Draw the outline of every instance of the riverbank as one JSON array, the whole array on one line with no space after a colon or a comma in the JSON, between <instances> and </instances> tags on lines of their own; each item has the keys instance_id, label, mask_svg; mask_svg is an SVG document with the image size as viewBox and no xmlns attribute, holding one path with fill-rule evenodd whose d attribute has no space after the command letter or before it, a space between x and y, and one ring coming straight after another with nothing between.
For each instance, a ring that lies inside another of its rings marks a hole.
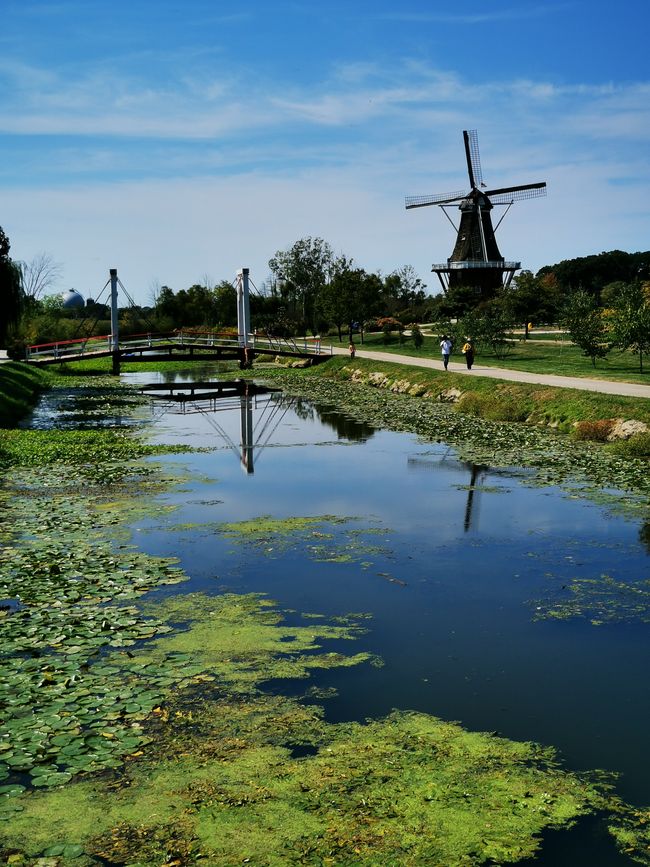
<instances>
[{"instance_id":1,"label":"riverbank","mask_svg":"<svg viewBox=\"0 0 650 867\"><path fill-rule=\"evenodd\" d=\"M292 379L313 383L328 381L368 386L379 391L421 398L421 407L412 411L416 417L422 408L432 402L443 403L452 408L455 414L470 419L514 423L524 428L546 428L570 435L572 438L602 442L620 454L643 458L650 455L650 401L644 398L587 390L495 379L473 371L471 377L454 370L446 371L405 358L400 361L358 357L352 362L346 357L338 356L325 363L305 370L290 368ZM58 370L41 370L13 361L0 367L0 426L10 427L29 411L43 389L60 380L76 376L109 375L109 361L95 360ZM290 371L281 365L257 364L252 375L278 378ZM125 366L126 370L158 370L162 366L145 362ZM235 369L216 374L225 377L242 376ZM161 368L170 372L179 365L168 362ZM342 401L351 400L352 394L348 389Z\"/></svg>"},{"instance_id":2,"label":"riverbank","mask_svg":"<svg viewBox=\"0 0 650 867\"><path fill-rule=\"evenodd\" d=\"M608 443L621 454L641 457L650 455L650 403L647 399L566 388L550 387L531 383L500 381L478 375L471 378L455 372L426 367L362 358L352 361L338 357L327 363L307 370L301 375L312 381L329 380L367 386L385 392L419 398L424 407L433 402L448 404L457 415L489 421L517 423L523 427L547 428L568 434L573 438Z\"/></svg>"},{"instance_id":3,"label":"riverbank","mask_svg":"<svg viewBox=\"0 0 650 867\"><path fill-rule=\"evenodd\" d=\"M650 425L650 402L643 391L642 396L615 392L617 384L596 380L590 382L589 388L572 387L572 380L567 377L554 377L554 384L517 378L518 372L479 368L468 372L459 364L452 364L449 371L443 371L438 361L384 353L374 355L362 351L351 364L346 352L312 369L310 376L337 379L352 379L352 370L362 370L361 378L374 372L383 374L391 391L400 392L407 386L396 383L410 383L415 393L426 394L457 404L458 411L497 420L527 421L531 424L544 424L569 433L577 422L618 418L636 419ZM0 421L10 402L28 408L41 389L60 377L102 375L110 374L110 361L102 359L44 370L13 361L0 367ZM157 365L144 362L125 365L124 370L164 370L187 369L186 363L174 362ZM485 405L481 407L459 399L463 394L480 395ZM272 364L255 364L252 375L272 369ZM383 381L380 376L370 384L376 385ZM229 371L228 376L242 374Z\"/></svg>"},{"instance_id":4,"label":"riverbank","mask_svg":"<svg viewBox=\"0 0 650 867\"><path fill-rule=\"evenodd\" d=\"M35 403L40 393L47 388L52 377L44 370L16 362L6 361L0 367L0 427L10 427L22 419Z\"/></svg>"}]
</instances>

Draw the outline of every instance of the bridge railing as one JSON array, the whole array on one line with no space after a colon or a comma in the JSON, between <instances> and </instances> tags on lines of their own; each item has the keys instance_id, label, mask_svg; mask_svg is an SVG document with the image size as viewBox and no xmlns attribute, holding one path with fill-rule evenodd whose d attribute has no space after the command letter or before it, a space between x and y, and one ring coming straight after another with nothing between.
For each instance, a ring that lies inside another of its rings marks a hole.
<instances>
[{"instance_id":1,"label":"bridge railing","mask_svg":"<svg viewBox=\"0 0 650 867\"><path fill-rule=\"evenodd\" d=\"M277 337L266 334L261 335L254 333L249 336L249 344L253 349L258 348L270 349L278 352L287 351L296 353L323 354L332 355L332 346L324 347L320 336L299 338L291 338Z\"/></svg>"},{"instance_id":2,"label":"bridge railing","mask_svg":"<svg viewBox=\"0 0 650 867\"><path fill-rule=\"evenodd\" d=\"M94 351L111 351L111 335L96 336L71 339L33 345L26 347L26 360L36 360L43 357L51 357L64 359L68 356L79 356Z\"/></svg>"},{"instance_id":3,"label":"bridge railing","mask_svg":"<svg viewBox=\"0 0 650 867\"><path fill-rule=\"evenodd\" d=\"M254 332L248 335L248 342L243 335L231 332L178 330L173 332L165 333L148 332L130 335L119 341L119 349L124 351L135 350L151 350L172 344L183 346L210 347L226 346L233 347L242 347L246 345L253 350L267 350L300 354L332 354L332 346L324 347L320 337L288 338ZM112 335L102 335L50 342L28 346L26 350L26 359L33 361L48 359L64 360L69 357L79 358L92 353L106 353L112 350Z\"/></svg>"}]
</instances>

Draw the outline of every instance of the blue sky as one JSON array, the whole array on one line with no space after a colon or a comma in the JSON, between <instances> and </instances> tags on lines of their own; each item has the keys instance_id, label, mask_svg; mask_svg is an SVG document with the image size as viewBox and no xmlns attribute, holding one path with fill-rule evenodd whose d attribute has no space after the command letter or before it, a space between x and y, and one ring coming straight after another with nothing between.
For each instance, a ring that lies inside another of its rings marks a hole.
<instances>
[{"instance_id":1,"label":"blue sky","mask_svg":"<svg viewBox=\"0 0 650 867\"><path fill-rule=\"evenodd\" d=\"M61 0L2 0L0 36L0 223L12 242L11 256L22 261L47 252L63 266L59 287L96 297L113 266L135 301L146 304L159 284L181 289L197 282L232 280L238 267L247 266L257 287L268 277L268 258L303 236L319 236L369 270L387 273L410 263L433 292L439 289L430 264L446 260L456 235L438 207L404 211L404 196L461 190L467 182L462 129L478 129L484 178L490 188L546 180L548 197L514 204L497 233L502 254L532 270L563 259L615 249L650 250L650 76L647 47L650 24L649 0L547 0L448 1L440 0L282 2L199 0Z\"/></svg>"}]
</instances>

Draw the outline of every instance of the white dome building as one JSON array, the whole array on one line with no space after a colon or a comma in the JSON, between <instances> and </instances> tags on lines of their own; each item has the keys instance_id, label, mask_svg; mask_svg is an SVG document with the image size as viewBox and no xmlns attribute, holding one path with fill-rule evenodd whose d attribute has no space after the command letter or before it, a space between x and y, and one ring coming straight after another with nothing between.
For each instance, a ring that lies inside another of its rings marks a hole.
<instances>
[{"instance_id":1,"label":"white dome building","mask_svg":"<svg viewBox=\"0 0 650 867\"><path fill-rule=\"evenodd\" d=\"M79 309L85 307L85 301L82 295L73 289L71 289L61 295L64 309Z\"/></svg>"}]
</instances>

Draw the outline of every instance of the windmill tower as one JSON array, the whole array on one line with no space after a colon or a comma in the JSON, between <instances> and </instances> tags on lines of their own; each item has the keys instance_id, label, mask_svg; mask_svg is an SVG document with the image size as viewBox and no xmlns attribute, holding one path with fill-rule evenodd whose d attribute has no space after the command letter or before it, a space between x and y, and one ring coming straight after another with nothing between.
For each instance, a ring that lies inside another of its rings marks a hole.
<instances>
[{"instance_id":1,"label":"windmill tower","mask_svg":"<svg viewBox=\"0 0 650 867\"><path fill-rule=\"evenodd\" d=\"M467 286L475 287L482 296L491 296L497 288L509 284L516 270L521 267L521 263L505 261L498 248L495 233L512 204L517 201L546 195L546 183L542 182L487 190L483 180L476 130L463 131L464 143L470 190L435 195L406 197L406 209L436 205L442 208L457 233L457 240L451 255L445 264L432 264L432 271L437 274L444 290L450 287ZM491 211L495 205L507 207L496 226L492 225ZM456 204L460 212L460 222L457 227L445 209Z\"/></svg>"}]
</instances>

